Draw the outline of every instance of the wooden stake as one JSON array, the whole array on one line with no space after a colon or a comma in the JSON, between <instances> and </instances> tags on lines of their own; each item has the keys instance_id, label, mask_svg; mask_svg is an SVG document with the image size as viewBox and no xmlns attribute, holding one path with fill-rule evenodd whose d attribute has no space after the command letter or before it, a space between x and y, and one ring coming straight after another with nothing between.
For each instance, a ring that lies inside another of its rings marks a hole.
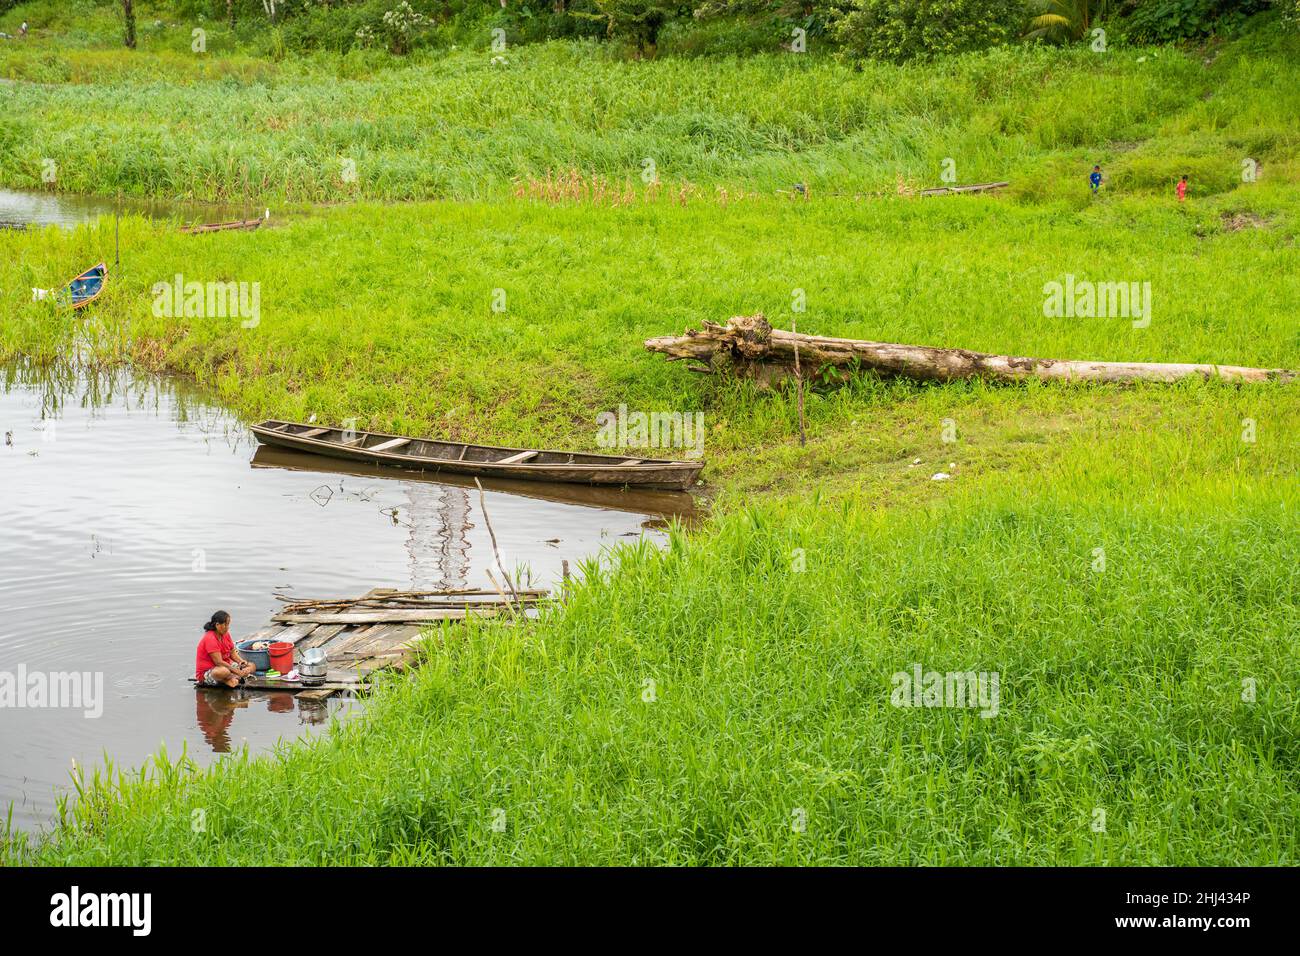
<instances>
[{"instance_id":1,"label":"wooden stake","mask_svg":"<svg viewBox=\"0 0 1300 956\"><path fill-rule=\"evenodd\" d=\"M792 315L792 335L796 336L794 354L795 366L798 394L798 406L800 441L801 448L806 446L806 438L804 422L804 402L803 381L800 364L797 334L797 321Z\"/></svg>"},{"instance_id":2,"label":"wooden stake","mask_svg":"<svg viewBox=\"0 0 1300 956\"><path fill-rule=\"evenodd\" d=\"M500 572L521 610L524 608L513 583L504 568L498 548L497 541L486 506L484 491L477 476L475 482L479 492L481 509L488 530L493 551L497 566ZM496 584L489 569L489 578Z\"/></svg>"}]
</instances>

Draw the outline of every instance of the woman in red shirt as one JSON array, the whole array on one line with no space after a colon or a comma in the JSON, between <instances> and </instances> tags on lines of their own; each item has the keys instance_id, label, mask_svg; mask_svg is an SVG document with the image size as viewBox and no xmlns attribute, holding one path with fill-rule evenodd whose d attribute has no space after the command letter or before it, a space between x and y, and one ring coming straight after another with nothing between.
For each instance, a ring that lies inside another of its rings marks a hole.
<instances>
[{"instance_id":1,"label":"woman in red shirt","mask_svg":"<svg viewBox=\"0 0 1300 956\"><path fill-rule=\"evenodd\" d=\"M214 687L224 685L233 688L238 686L241 680L254 672L256 668L238 653L229 634L231 617L226 611L216 611L204 626L204 634L198 645L196 659L196 681L198 685Z\"/></svg>"}]
</instances>

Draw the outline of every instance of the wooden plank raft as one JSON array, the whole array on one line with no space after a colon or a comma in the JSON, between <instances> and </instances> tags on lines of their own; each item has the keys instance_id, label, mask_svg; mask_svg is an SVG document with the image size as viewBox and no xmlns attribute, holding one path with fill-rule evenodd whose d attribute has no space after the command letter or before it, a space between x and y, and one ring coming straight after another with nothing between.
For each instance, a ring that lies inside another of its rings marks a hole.
<instances>
[{"instance_id":1,"label":"wooden plank raft","mask_svg":"<svg viewBox=\"0 0 1300 956\"><path fill-rule=\"evenodd\" d=\"M509 599L499 592L479 589L443 591L403 591L387 588L376 588L357 598L299 599L276 594L286 604L268 625L241 639L293 644L296 654L313 647L325 650L329 668L326 682L315 686L261 678L245 680L244 689L301 693L321 700L333 693L358 691L374 671L405 666L425 625L461 621L472 616L495 616L505 613L517 614L533 609L549 592L536 589L514 591Z\"/></svg>"}]
</instances>

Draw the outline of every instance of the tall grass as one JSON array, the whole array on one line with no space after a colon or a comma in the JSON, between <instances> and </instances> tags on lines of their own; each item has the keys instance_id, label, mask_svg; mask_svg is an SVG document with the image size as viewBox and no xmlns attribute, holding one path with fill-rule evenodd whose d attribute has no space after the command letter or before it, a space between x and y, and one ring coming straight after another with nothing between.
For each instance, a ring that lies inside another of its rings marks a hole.
<instances>
[{"instance_id":1,"label":"tall grass","mask_svg":"<svg viewBox=\"0 0 1300 956\"><path fill-rule=\"evenodd\" d=\"M1168 188L1180 172L1195 172L1200 193L1224 191L1239 182L1242 158L1262 159L1273 177L1295 182L1300 94L1284 66L1300 52L1300 37L1278 33L1263 44L1221 56L1207 67L1191 52L1119 50L1101 56L1084 51L1001 49L923 67L844 63L794 55L629 63L610 58L597 44L556 42L514 49L503 67L478 50L420 57L401 67L344 79L322 58L274 64L180 53L51 52L57 63L45 77L39 56L0 65L17 79L49 80L0 88L0 103L10 119L0 140L0 183L37 188L46 157L59 164L59 190L218 199L250 195L270 201L497 197L508 193L514 180L572 168L613 181L639 180L650 159L660 180L771 191L806 181L817 195L893 192L897 177L930 186L951 158L962 183L1009 178L1033 198L1076 196L1093 162L1104 162L1117 190L1147 192ZM355 163L357 180L343 175L344 161Z\"/></svg>"}]
</instances>

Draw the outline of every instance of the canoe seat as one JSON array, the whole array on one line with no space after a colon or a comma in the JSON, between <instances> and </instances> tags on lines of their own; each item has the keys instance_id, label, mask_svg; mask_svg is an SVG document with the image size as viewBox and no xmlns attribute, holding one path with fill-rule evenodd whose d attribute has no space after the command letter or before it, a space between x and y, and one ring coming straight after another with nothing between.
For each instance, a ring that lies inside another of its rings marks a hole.
<instances>
[{"instance_id":1,"label":"canoe seat","mask_svg":"<svg viewBox=\"0 0 1300 956\"><path fill-rule=\"evenodd\" d=\"M535 451L525 451L498 461L494 464L516 464L525 462L537 456L539 453Z\"/></svg>"},{"instance_id":2,"label":"canoe seat","mask_svg":"<svg viewBox=\"0 0 1300 956\"><path fill-rule=\"evenodd\" d=\"M298 434L297 437L304 438L315 438L329 431L331 429L324 427L318 427Z\"/></svg>"},{"instance_id":3,"label":"canoe seat","mask_svg":"<svg viewBox=\"0 0 1300 956\"><path fill-rule=\"evenodd\" d=\"M621 466L627 466L641 464L643 461L643 459L629 459L618 463L620 467Z\"/></svg>"},{"instance_id":4,"label":"canoe seat","mask_svg":"<svg viewBox=\"0 0 1300 956\"><path fill-rule=\"evenodd\" d=\"M407 438L395 438L370 447L367 450L374 452L379 452L392 450L410 443L411 439Z\"/></svg>"}]
</instances>

